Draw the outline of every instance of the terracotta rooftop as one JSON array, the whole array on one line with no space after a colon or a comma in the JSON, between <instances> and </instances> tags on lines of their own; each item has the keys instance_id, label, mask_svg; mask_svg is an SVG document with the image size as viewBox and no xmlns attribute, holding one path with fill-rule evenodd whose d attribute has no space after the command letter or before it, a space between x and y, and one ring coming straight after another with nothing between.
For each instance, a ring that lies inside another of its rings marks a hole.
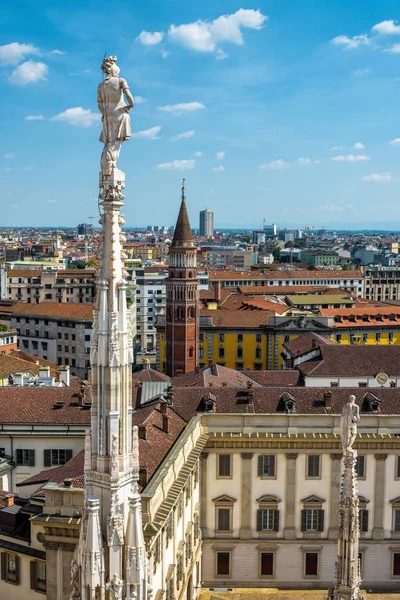
<instances>
[{"instance_id":1,"label":"terracotta rooftop","mask_svg":"<svg viewBox=\"0 0 400 600\"><path fill-rule=\"evenodd\" d=\"M182 200L179 213L177 221L175 228L173 240L170 248L189 247L194 247L193 237L192 234L188 215L185 201L183 198Z\"/></svg>"},{"instance_id":2,"label":"terracotta rooftop","mask_svg":"<svg viewBox=\"0 0 400 600\"><path fill-rule=\"evenodd\" d=\"M280 271L270 271L263 273L247 271L240 271L224 270L223 269L216 271L209 271L209 281L218 280L231 280L235 281L240 280L258 280L295 279L305 280L322 279L335 279L340 280L359 279L363 279L363 275L361 271L355 270L351 271L335 270L306 270L298 271L294 270Z\"/></svg>"},{"instance_id":3,"label":"terracotta rooftop","mask_svg":"<svg viewBox=\"0 0 400 600\"><path fill-rule=\"evenodd\" d=\"M200 317L211 317L212 321L212 325L208 326L201 322L201 329L205 329L210 326L214 328L234 328L249 329L260 328L268 324L269 314L265 311L242 311L220 310L213 310L201 309L200 313Z\"/></svg>"},{"instance_id":4,"label":"terracotta rooftop","mask_svg":"<svg viewBox=\"0 0 400 600\"><path fill-rule=\"evenodd\" d=\"M90 304L69 303L65 302L61 303L51 302L44 302L36 304L30 304L23 302L18 302L11 306L1 306L0 310L0 314L11 314L19 316L51 318L66 319L93 320L93 315L94 305Z\"/></svg>"},{"instance_id":5,"label":"terracotta rooftop","mask_svg":"<svg viewBox=\"0 0 400 600\"><path fill-rule=\"evenodd\" d=\"M171 383L173 387L207 387L211 388L218 387L224 387L247 388L248 383L254 383L254 379L249 377L246 372L241 372L219 365L215 364L203 369L199 369L198 372L187 373L182 375L176 376L172 378ZM254 385L258 386L258 382Z\"/></svg>"},{"instance_id":6,"label":"terracotta rooftop","mask_svg":"<svg viewBox=\"0 0 400 600\"><path fill-rule=\"evenodd\" d=\"M41 276L42 274L42 269L11 269L7 271L7 278L21 278L25 277L30 278L36 278Z\"/></svg>"},{"instance_id":7,"label":"terracotta rooftop","mask_svg":"<svg viewBox=\"0 0 400 600\"><path fill-rule=\"evenodd\" d=\"M313 332L308 332L292 340L285 343L284 348L289 352L291 356L295 358L307 353L323 345L331 345L336 346L337 344L325 337L320 335Z\"/></svg>"},{"instance_id":8,"label":"terracotta rooftop","mask_svg":"<svg viewBox=\"0 0 400 600\"><path fill-rule=\"evenodd\" d=\"M51 365L51 370L50 372L52 377L56 377L58 373L57 366L48 361L44 361L38 357L36 357L38 364L34 361L24 359L18 355L21 354L17 351L9 354L0 354L0 378L5 378L12 374L19 372L29 372L38 375L41 367Z\"/></svg>"},{"instance_id":9,"label":"terracotta rooftop","mask_svg":"<svg viewBox=\"0 0 400 600\"><path fill-rule=\"evenodd\" d=\"M50 469L44 470L21 482L16 484L19 487L38 484L45 484L50 482L62 485L65 479L71 479L71 487L82 488L84 487L84 451L82 450L64 465Z\"/></svg>"},{"instance_id":10,"label":"terracotta rooftop","mask_svg":"<svg viewBox=\"0 0 400 600\"><path fill-rule=\"evenodd\" d=\"M14 386L0 387L0 412L2 424L26 423L31 424L75 424L90 425L90 410L82 409L79 402L81 387L81 379L71 376L69 387L32 387Z\"/></svg>"},{"instance_id":11,"label":"terracotta rooftop","mask_svg":"<svg viewBox=\"0 0 400 600\"><path fill-rule=\"evenodd\" d=\"M249 371L245 371L246 376L264 387L298 386L299 384L300 374L298 370L286 370L264 371Z\"/></svg>"},{"instance_id":12,"label":"terracotta rooftop","mask_svg":"<svg viewBox=\"0 0 400 600\"><path fill-rule=\"evenodd\" d=\"M132 379L134 383L153 382L170 382L170 377L154 369L150 368L144 368L138 371L137 371L132 374Z\"/></svg>"},{"instance_id":13,"label":"terracotta rooftop","mask_svg":"<svg viewBox=\"0 0 400 600\"><path fill-rule=\"evenodd\" d=\"M320 347L320 357L313 360L307 361L298 366L299 371L304 375L316 377L319 376L369 376L374 377L380 372L384 372L391 376L400 376L400 346L394 345L344 345L334 344ZM372 392L375 393L375 387Z\"/></svg>"}]
</instances>

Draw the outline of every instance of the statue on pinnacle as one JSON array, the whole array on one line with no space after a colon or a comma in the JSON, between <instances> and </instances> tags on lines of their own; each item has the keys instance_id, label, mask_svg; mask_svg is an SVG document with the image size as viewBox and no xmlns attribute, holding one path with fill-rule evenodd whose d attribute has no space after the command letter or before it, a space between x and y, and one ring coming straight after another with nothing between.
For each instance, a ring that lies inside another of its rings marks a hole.
<instances>
[{"instance_id":1,"label":"statue on pinnacle","mask_svg":"<svg viewBox=\"0 0 400 600\"><path fill-rule=\"evenodd\" d=\"M99 84L97 94L97 102L99 110L102 116L102 131L100 136L100 140L104 145L101 160L101 174L103 178L111 175L114 169L116 169L122 143L131 137L131 133L129 112L134 107L134 100L126 80L119 77L120 70L116 63L117 57L115 56L104 57L101 69L105 74L105 78L103 82Z\"/></svg>"}]
</instances>

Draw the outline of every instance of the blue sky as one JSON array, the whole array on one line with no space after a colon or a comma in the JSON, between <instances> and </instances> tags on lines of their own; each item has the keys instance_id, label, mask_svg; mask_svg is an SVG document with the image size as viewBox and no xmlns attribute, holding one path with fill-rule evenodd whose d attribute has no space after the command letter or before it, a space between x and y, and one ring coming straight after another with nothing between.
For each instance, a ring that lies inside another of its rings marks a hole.
<instances>
[{"instance_id":1,"label":"blue sky","mask_svg":"<svg viewBox=\"0 0 400 600\"><path fill-rule=\"evenodd\" d=\"M126 2L38 0L15 0L2 10L0 55L2 110L0 118L1 225L74 225L96 215L99 163L102 146L98 140L100 125L96 103L96 88L101 79L100 65L105 52L117 55L122 74L138 101L131 115L133 138L124 144L118 166L127 173L125 215L128 227L174 223L178 211L181 179L186 177L188 205L193 228L198 226L198 211L205 207L215 210L216 227L261 227L263 218L283 226L324 225L328 227L400 227L400 23L400 5L393 0L263 0L257 4L235 0L191 2L177 0Z\"/></svg>"}]
</instances>

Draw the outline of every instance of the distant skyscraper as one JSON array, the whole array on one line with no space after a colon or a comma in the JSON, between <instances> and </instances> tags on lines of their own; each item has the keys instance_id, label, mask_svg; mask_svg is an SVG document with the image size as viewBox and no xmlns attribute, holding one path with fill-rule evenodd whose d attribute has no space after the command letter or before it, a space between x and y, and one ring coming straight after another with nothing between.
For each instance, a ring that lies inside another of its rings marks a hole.
<instances>
[{"instance_id":1,"label":"distant skyscraper","mask_svg":"<svg viewBox=\"0 0 400 600\"><path fill-rule=\"evenodd\" d=\"M82 223L83 224L78 224L77 229L78 236L79 235L92 235L94 231L94 227L92 224Z\"/></svg>"},{"instance_id":2,"label":"distant skyscraper","mask_svg":"<svg viewBox=\"0 0 400 600\"><path fill-rule=\"evenodd\" d=\"M269 225L270 224L264 224L264 230L266 237L275 237L277 232L276 225L277 224L273 224Z\"/></svg>"},{"instance_id":3,"label":"distant skyscraper","mask_svg":"<svg viewBox=\"0 0 400 600\"><path fill-rule=\"evenodd\" d=\"M209 238L213 237L214 229L214 212L206 209L200 212L200 236L203 237L209 237Z\"/></svg>"}]
</instances>

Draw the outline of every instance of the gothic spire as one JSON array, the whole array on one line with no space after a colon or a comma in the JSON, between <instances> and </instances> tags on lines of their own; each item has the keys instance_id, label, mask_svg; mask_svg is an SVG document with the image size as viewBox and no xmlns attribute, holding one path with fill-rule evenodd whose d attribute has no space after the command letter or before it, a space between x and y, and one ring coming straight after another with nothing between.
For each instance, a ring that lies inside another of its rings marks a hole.
<instances>
[{"instance_id":1,"label":"gothic spire","mask_svg":"<svg viewBox=\"0 0 400 600\"><path fill-rule=\"evenodd\" d=\"M185 183L185 179L183 179L181 189L181 204L179 213L178 218L176 223L174 235L171 247L177 248L178 247L194 247L194 244L190 224L186 206Z\"/></svg>"}]
</instances>

